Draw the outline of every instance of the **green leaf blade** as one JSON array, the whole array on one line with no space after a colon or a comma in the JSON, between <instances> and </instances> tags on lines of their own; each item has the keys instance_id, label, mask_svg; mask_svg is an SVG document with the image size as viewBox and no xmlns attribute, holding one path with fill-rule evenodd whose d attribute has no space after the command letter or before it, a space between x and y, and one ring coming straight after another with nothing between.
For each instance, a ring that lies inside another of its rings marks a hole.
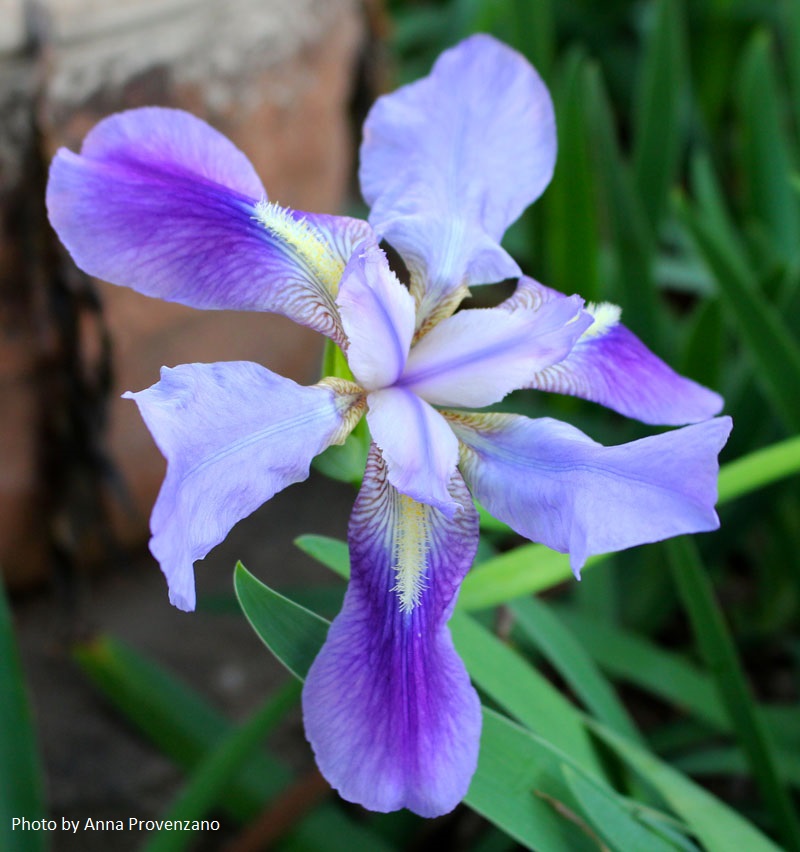
<instances>
[{"instance_id":1,"label":"green leaf blade","mask_svg":"<svg viewBox=\"0 0 800 852\"><path fill-rule=\"evenodd\" d=\"M40 819L45 817L44 795L41 770L29 703L25 687L22 669L14 637L12 620L4 589L0 583L0 801L0 848L13 852L39 852L47 847L47 833L43 831L13 831L13 818Z\"/></svg>"},{"instance_id":2,"label":"green leaf blade","mask_svg":"<svg viewBox=\"0 0 800 852\"><path fill-rule=\"evenodd\" d=\"M578 697L593 714L607 725L635 742L643 742L640 734L627 711L608 682L581 645L546 604L535 598L531 597L511 603L511 609L521 630L536 646L567 682Z\"/></svg>"},{"instance_id":3,"label":"green leaf blade","mask_svg":"<svg viewBox=\"0 0 800 852\"><path fill-rule=\"evenodd\" d=\"M797 256L800 231L796 195L790 183L791 160L783 122L771 38L767 31L758 31L752 37L742 60L738 101L742 142L742 172L747 192L747 209L764 227L775 248L786 260Z\"/></svg>"},{"instance_id":4,"label":"green leaf blade","mask_svg":"<svg viewBox=\"0 0 800 852\"><path fill-rule=\"evenodd\" d=\"M279 661L298 679L303 680L326 638L329 624L325 619L289 600L255 578L240 562L234 571L234 588L242 610L256 633Z\"/></svg>"},{"instance_id":5,"label":"green leaf blade","mask_svg":"<svg viewBox=\"0 0 800 852\"><path fill-rule=\"evenodd\" d=\"M789 847L800 849L800 821L789 797L776 756L775 745L750 691L733 642L695 546L691 540L684 537L670 540L668 545L673 574L685 608L690 617L698 644L718 688L720 696L742 747L750 762L754 778L761 791L764 803L770 810Z\"/></svg>"},{"instance_id":6,"label":"green leaf blade","mask_svg":"<svg viewBox=\"0 0 800 852\"><path fill-rule=\"evenodd\" d=\"M754 275L745 264L739 252L732 248L733 238L710 219L684 205L683 215L700 253L716 281L723 304L734 322L751 358L755 374L765 394L790 432L800 431L800 394L797 390L800 385L800 349L776 311L759 291Z\"/></svg>"},{"instance_id":7,"label":"green leaf blade","mask_svg":"<svg viewBox=\"0 0 800 852\"><path fill-rule=\"evenodd\" d=\"M682 27L682 6L675 0L659 0L646 51L634 118L635 122L633 168L634 182L644 210L655 231L665 206L669 190L676 176L681 140L681 113L686 77Z\"/></svg>"}]
</instances>

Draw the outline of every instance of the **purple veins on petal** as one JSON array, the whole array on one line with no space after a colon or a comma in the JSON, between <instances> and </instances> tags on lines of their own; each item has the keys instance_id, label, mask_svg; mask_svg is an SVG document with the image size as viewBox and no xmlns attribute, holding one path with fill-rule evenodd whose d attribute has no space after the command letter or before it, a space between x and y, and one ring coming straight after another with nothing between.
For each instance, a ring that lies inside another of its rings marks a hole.
<instances>
[{"instance_id":1,"label":"purple veins on petal","mask_svg":"<svg viewBox=\"0 0 800 852\"><path fill-rule=\"evenodd\" d=\"M357 386L340 382L303 387L250 361L163 367L160 381L148 389L123 395L134 400L167 462L167 474L152 513L150 547L167 579L172 604L187 611L195 606L193 563L222 541L234 525L288 485L307 479L311 459L333 443L342 443L364 409L363 395Z\"/></svg>"},{"instance_id":2,"label":"purple veins on petal","mask_svg":"<svg viewBox=\"0 0 800 852\"><path fill-rule=\"evenodd\" d=\"M380 454L373 445L368 459L365 479L351 515L349 534L351 577L342 611L332 623L325 645L311 667L302 693L305 730L322 773L343 798L383 813L405 807L422 816L434 817L452 810L464 796L476 767L481 725L480 704L464 666L455 651L446 623L452 613L461 581L472 563L478 540L478 518L462 479L455 473L450 486L452 497L463 509L450 521L433 507L415 503L391 487Z\"/></svg>"},{"instance_id":3,"label":"purple veins on petal","mask_svg":"<svg viewBox=\"0 0 800 852\"><path fill-rule=\"evenodd\" d=\"M602 314L578 341L565 359L538 372L525 386L541 390L577 396L606 406L626 416L654 425L679 425L703 421L719 413L724 402L718 394L677 373L647 348L641 340L623 325L606 311L604 323ZM561 294L524 276L513 296L500 306L503 310L539 309L554 300L562 298Z\"/></svg>"},{"instance_id":4,"label":"purple veins on petal","mask_svg":"<svg viewBox=\"0 0 800 852\"><path fill-rule=\"evenodd\" d=\"M576 576L589 556L618 550L675 536L717 529L719 521L714 508L717 496L718 456L733 426L729 417L722 417L618 446L603 447L570 425L547 418L533 420L519 415L450 413L446 416L462 444L460 468L474 496L494 515L523 536L569 555Z\"/></svg>"},{"instance_id":5,"label":"purple veins on petal","mask_svg":"<svg viewBox=\"0 0 800 852\"><path fill-rule=\"evenodd\" d=\"M177 109L146 108L120 113L101 121L87 136L80 155L61 148L52 162L46 201L51 223L79 266L91 275L132 288L144 294L207 309L223 308L274 311L341 341L342 337L330 282L320 278L320 263L340 275L354 246L371 232L366 223L339 217L308 217L306 251L289 237L264 222L260 202L266 197L261 183L244 155L228 139L200 120ZM282 222L295 223L300 215L286 210Z\"/></svg>"}]
</instances>

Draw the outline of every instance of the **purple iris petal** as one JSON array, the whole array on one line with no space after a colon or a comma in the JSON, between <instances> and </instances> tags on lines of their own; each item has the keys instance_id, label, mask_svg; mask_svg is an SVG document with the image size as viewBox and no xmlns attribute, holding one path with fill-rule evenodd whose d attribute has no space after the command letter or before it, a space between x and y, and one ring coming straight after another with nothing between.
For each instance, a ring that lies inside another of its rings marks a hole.
<instances>
[{"instance_id":1,"label":"purple iris petal","mask_svg":"<svg viewBox=\"0 0 800 852\"><path fill-rule=\"evenodd\" d=\"M563 361L540 372L525 386L580 397L605 405L622 414L649 424L664 425L680 425L702 421L719 413L724 402L718 394L677 373L653 353L626 327L617 322L597 331L592 326ZM527 277L523 277L514 295L499 307L509 310L537 308L555 299L561 298L561 294Z\"/></svg>"},{"instance_id":2,"label":"purple iris petal","mask_svg":"<svg viewBox=\"0 0 800 852\"><path fill-rule=\"evenodd\" d=\"M193 564L221 541L233 526L286 486L307 478L311 459L331 444L342 442L358 417L361 394L338 393L330 386L303 387L252 362L181 365L173 369L163 368L160 382L145 390L123 395L135 400L146 423L167 461L167 473L151 517L151 549L167 578L171 603L184 610L193 610L195 603Z\"/></svg>"},{"instance_id":3,"label":"purple iris petal","mask_svg":"<svg viewBox=\"0 0 800 852\"><path fill-rule=\"evenodd\" d=\"M303 693L305 731L323 775L342 797L382 813L404 807L429 818L451 811L465 795L477 763L481 718L479 701L453 645L446 623L452 612L460 584L473 559L478 539L478 519L463 481L456 473L451 484L451 495L464 509L449 521L433 507L413 503L389 485L384 464L373 445L368 461L365 478L351 517L349 533L351 577L342 611L331 625L325 645L310 668ZM407 588L416 581L416 596Z\"/></svg>"},{"instance_id":4,"label":"purple iris petal","mask_svg":"<svg viewBox=\"0 0 800 852\"><path fill-rule=\"evenodd\" d=\"M383 251L373 242L363 244L351 257L341 281L337 302L343 327L348 339L347 352L348 363L353 374L365 389L371 390L392 385L403 370L414 333L415 311L413 298L390 269Z\"/></svg>"},{"instance_id":5,"label":"purple iris petal","mask_svg":"<svg viewBox=\"0 0 800 852\"><path fill-rule=\"evenodd\" d=\"M727 416L618 446L604 447L571 426L548 418L533 420L518 415L471 415L454 413L449 416L452 427L465 446L459 466L475 497L495 516L526 537L569 555L576 576L589 555L614 551L679 535L717 529L719 522L714 507L717 494L718 455L733 425Z\"/></svg>"},{"instance_id":6,"label":"purple iris petal","mask_svg":"<svg viewBox=\"0 0 800 852\"><path fill-rule=\"evenodd\" d=\"M536 72L521 55L487 35L475 35L440 56L429 76L379 99L366 120L361 151L360 181L365 199L371 206L370 223L403 255L424 260L428 287L439 301L463 283L484 283L498 278L464 278L472 264L489 268L488 254L497 255L491 265L508 271L514 264L497 244L508 226L541 194L551 178L556 154L555 120L550 95Z\"/></svg>"},{"instance_id":7,"label":"purple iris petal","mask_svg":"<svg viewBox=\"0 0 800 852\"><path fill-rule=\"evenodd\" d=\"M464 310L442 321L420 339L411 352L399 383L433 404L479 407L497 402L511 391L525 385L533 374L563 359L592 320L582 312L582 299L574 297L555 299L537 311L521 309L513 312L497 309Z\"/></svg>"},{"instance_id":8,"label":"purple iris petal","mask_svg":"<svg viewBox=\"0 0 800 852\"><path fill-rule=\"evenodd\" d=\"M519 265L480 227L458 218L441 219L434 216L414 215L394 219L384 225L381 234L401 255L410 275L411 289L417 300L417 327L436 322L443 316L449 316L454 310L453 299L457 305L467 294L466 287L514 278L520 275Z\"/></svg>"},{"instance_id":9,"label":"purple iris petal","mask_svg":"<svg viewBox=\"0 0 800 852\"><path fill-rule=\"evenodd\" d=\"M373 439L380 449L387 464L389 480L396 489L418 501L435 506L449 517L458 507L449 493L449 485L458 461L458 443L450 427L440 414L427 403L408 390L400 387L392 387L370 393L367 398L368 407L367 420Z\"/></svg>"},{"instance_id":10,"label":"purple iris petal","mask_svg":"<svg viewBox=\"0 0 800 852\"><path fill-rule=\"evenodd\" d=\"M338 217L312 217L304 227L296 224L300 214L286 213L283 218L272 216L279 225L294 224L294 242L257 219L265 197L264 189L245 156L223 136L202 121L177 109L145 108L117 114L100 122L86 137L80 156L62 148L53 160L47 194L47 205L51 222L78 265L88 273L149 295L199 308L225 308L274 311L341 341L342 336L333 299L335 292L325 281L313 252L341 273L354 245L371 232L366 223ZM297 251L297 242L310 233L310 251Z\"/></svg>"}]
</instances>

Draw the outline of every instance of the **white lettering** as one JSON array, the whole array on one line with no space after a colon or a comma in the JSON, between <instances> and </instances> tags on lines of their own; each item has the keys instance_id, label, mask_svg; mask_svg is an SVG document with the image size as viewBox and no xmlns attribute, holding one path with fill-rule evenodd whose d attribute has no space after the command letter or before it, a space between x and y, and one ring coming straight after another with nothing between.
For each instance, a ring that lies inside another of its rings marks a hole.
<instances>
[{"instance_id":1,"label":"white lettering","mask_svg":"<svg viewBox=\"0 0 800 852\"><path fill-rule=\"evenodd\" d=\"M25 831L55 831L59 828L56 821L52 819L42 819L30 820L24 817L14 817L12 820L12 831L20 830Z\"/></svg>"}]
</instances>

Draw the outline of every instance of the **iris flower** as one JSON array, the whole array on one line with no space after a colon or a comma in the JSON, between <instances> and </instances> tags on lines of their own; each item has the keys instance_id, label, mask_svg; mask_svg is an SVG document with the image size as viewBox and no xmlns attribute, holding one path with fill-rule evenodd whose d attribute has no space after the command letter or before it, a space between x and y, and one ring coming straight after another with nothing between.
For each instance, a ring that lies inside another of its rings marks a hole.
<instances>
[{"instance_id":1,"label":"iris flower","mask_svg":"<svg viewBox=\"0 0 800 852\"><path fill-rule=\"evenodd\" d=\"M524 57L482 34L442 54L429 76L379 99L366 119L359 179L371 212L368 221L293 211L271 203L246 157L218 132L184 112L157 108L136 109L103 120L89 133L79 155L62 149L52 163L47 201L52 224L80 267L88 273L147 295L208 309L276 311L327 336L344 351L354 380L331 377L307 388L249 361L164 367L158 384L131 394L169 466L151 517L151 550L166 575L171 602L185 611L195 606L193 567L242 519L287 485L307 478L312 457L344 439L364 413L373 440L348 530L352 574L342 609L310 671L303 692L304 726L322 773L344 798L383 812L405 807L427 817L446 813L464 797L476 766L481 724L480 703L446 625L476 550L479 524L472 497L523 536L569 554L576 574L590 555L716 527L717 454L730 433L730 418L714 418L723 403L718 395L673 372L620 323L619 309L562 295L526 277L500 244L503 232L550 182L556 153L554 113L545 85ZM491 405L521 387L582 396L650 424L684 427L620 446L602 447L574 427L552 419L470 411ZM517 292L495 308L456 310L471 286L517 278ZM378 244L388 242L404 260L411 284L401 285Z\"/></svg>"}]
</instances>

